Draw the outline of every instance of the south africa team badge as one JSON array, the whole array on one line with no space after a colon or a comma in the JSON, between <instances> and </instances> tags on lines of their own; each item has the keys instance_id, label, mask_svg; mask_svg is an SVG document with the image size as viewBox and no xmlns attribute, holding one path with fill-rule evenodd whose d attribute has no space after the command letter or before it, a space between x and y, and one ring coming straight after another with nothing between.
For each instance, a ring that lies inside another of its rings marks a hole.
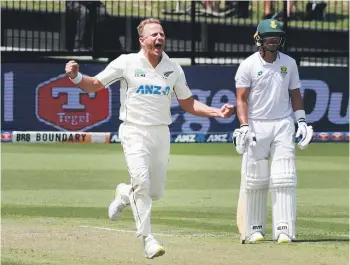
<instances>
[{"instance_id":1,"label":"south africa team badge","mask_svg":"<svg viewBox=\"0 0 350 265\"><path fill-rule=\"evenodd\" d=\"M286 66L282 66L280 67L281 71L281 73L284 77L287 73L287 67Z\"/></svg>"}]
</instances>

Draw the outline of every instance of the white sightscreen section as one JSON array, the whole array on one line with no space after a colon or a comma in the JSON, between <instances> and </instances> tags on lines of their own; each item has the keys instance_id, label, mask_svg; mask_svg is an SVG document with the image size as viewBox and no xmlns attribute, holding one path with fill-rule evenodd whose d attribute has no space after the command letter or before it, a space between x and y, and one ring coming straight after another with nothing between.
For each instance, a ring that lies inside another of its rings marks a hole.
<instances>
[{"instance_id":1,"label":"white sightscreen section","mask_svg":"<svg viewBox=\"0 0 350 265\"><path fill-rule=\"evenodd\" d=\"M8 72L4 74L4 121L13 121L13 108L14 90L14 83L13 76L14 76L13 72Z\"/></svg>"}]
</instances>

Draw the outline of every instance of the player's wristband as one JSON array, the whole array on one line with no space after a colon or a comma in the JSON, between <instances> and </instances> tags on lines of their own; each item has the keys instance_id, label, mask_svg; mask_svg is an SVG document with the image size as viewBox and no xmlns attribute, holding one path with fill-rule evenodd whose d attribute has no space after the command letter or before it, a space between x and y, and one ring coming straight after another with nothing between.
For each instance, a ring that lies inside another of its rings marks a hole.
<instances>
[{"instance_id":1,"label":"player's wristband","mask_svg":"<svg viewBox=\"0 0 350 265\"><path fill-rule=\"evenodd\" d=\"M306 122L306 115L304 110L298 110L294 112L295 114L296 120L299 122Z\"/></svg>"},{"instance_id":2,"label":"player's wristband","mask_svg":"<svg viewBox=\"0 0 350 265\"><path fill-rule=\"evenodd\" d=\"M74 79L73 77L73 79L69 77L70 80L75 84L76 84L80 83L83 77L81 73L79 71L77 75Z\"/></svg>"}]
</instances>

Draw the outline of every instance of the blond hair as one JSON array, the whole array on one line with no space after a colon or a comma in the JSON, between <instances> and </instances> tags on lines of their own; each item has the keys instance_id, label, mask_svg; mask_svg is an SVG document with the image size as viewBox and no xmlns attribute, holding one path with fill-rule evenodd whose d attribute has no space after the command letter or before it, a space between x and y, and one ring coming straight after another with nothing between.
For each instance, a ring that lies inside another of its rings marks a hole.
<instances>
[{"instance_id":1,"label":"blond hair","mask_svg":"<svg viewBox=\"0 0 350 265\"><path fill-rule=\"evenodd\" d=\"M137 28L137 30L140 38L142 35L142 33L145 25L148 24L155 23L161 25L160 20L153 18L147 18L149 19L145 19L141 21Z\"/></svg>"}]
</instances>

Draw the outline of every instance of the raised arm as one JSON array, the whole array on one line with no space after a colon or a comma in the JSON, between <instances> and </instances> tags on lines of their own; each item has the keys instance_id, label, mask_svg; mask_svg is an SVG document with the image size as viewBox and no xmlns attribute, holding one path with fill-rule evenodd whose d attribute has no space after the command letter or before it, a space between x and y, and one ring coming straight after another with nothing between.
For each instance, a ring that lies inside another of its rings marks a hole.
<instances>
[{"instance_id":1,"label":"raised arm","mask_svg":"<svg viewBox=\"0 0 350 265\"><path fill-rule=\"evenodd\" d=\"M96 77L85 76L87 75L82 75L79 71L79 65L77 62L73 61L69 61L66 65L65 67L65 71L67 75L71 80L73 83L86 92L95 92L105 87L103 85Z\"/></svg>"},{"instance_id":2,"label":"raised arm","mask_svg":"<svg viewBox=\"0 0 350 265\"><path fill-rule=\"evenodd\" d=\"M74 61L70 61L66 64L65 71L73 83L86 92L95 92L103 88L107 87L115 82L120 80L124 75L126 60L126 55L122 55L108 64L108 65L104 70L97 75L93 77L82 75L79 71L79 64Z\"/></svg>"}]
</instances>

